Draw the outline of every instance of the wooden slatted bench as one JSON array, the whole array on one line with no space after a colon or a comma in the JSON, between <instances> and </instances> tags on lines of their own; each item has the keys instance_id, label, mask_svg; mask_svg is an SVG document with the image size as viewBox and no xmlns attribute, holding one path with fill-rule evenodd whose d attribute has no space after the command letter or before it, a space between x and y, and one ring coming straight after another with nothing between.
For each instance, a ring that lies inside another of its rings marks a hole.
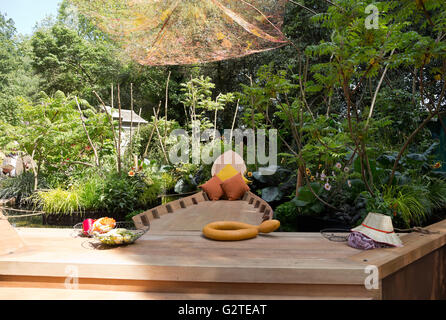
<instances>
[{"instance_id":1,"label":"wooden slatted bench","mask_svg":"<svg viewBox=\"0 0 446 320\"><path fill-rule=\"evenodd\" d=\"M237 221L251 224L258 225L262 222L273 218L273 211L267 202L262 199L251 192L247 192L244 196L242 200L234 201L227 201L223 200L215 201L210 201L203 191L198 193L148 210L133 217L133 221L138 229L150 227L150 231L158 231L162 230L169 231L179 231L183 230L194 231L201 231L205 225L211 222L225 220Z\"/></svg>"}]
</instances>

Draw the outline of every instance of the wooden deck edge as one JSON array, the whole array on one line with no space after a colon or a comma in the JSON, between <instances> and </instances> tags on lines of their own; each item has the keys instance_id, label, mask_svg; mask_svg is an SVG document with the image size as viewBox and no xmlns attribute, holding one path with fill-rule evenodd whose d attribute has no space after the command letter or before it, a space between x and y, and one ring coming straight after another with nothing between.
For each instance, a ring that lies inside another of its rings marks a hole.
<instances>
[{"instance_id":1,"label":"wooden deck edge","mask_svg":"<svg viewBox=\"0 0 446 320\"><path fill-rule=\"evenodd\" d=\"M190 297L194 299L212 299L216 298L237 299L292 299L379 299L379 292L375 290L366 290L364 286L354 285L281 284L237 283L188 282L168 281L139 281L80 278L77 282L69 281L65 278L51 277L23 277L15 276L7 277L3 276L0 282L0 298L9 291L17 295L14 299L21 299L27 291L45 293L52 292L59 292L63 295L59 298L72 295L76 291L80 295L97 292L113 297L131 294L143 299L149 297L168 299L172 297L183 299Z\"/></svg>"},{"instance_id":2,"label":"wooden deck edge","mask_svg":"<svg viewBox=\"0 0 446 320\"><path fill-rule=\"evenodd\" d=\"M263 199L250 191L248 191L242 199L250 204L253 204L255 208L257 208L260 212L264 213L263 217L263 221L269 220L273 219L274 214L272 209L268 203Z\"/></svg>"},{"instance_id":3,"label":"wooden deck edge","mask_svg":"<svg viewBox=\"0 0 446 320\"><path fill-rule=\"evenodd\" d=\"M119 292L115 291L97 290L50 289L40 288L0 288L0 300L10 301L19 300L70 300L134 300L177 300L186 301L209 300L219 300L223 301L232 300L254 300L258 301L273 300L371 300L374 298L364 297L358 297L318 296L314 297L310 296L295 296L283 295L279 296L269 295L259 295L221 294L198 294L190 293L186 294L170 293L146 292L137 292L125 291Z\"/></svg>"},{"instance_id":4,"label":"wooden deck edge","mask_svg":"<svg viewBox=\"0 0 446 320\"><path fill-rule=\"evenodd\" d=\"M379 271L379 278L383 279L437 250L446 246L446 219L425 228L434 232L440 232L437 234L423 234L414 232L409 234L402 234L401 236L404 246L400 248L396 248L376 249L362 252L349 258L350 260L361 263L365 265L372 265L377 267Z\"/></svg>"},{"instance_id":5,"label":"wooden deck edge","mask_svg":"<svg viewBox=\"0 0 446 320\"><path fill-rule=\"evenodd\" d=\"M13 276L26 277L44 277L50 275L54 277L67 277L67 267L76 268L79 278L101 279L131 281L174 281L203 283L207 282L222 283L228 282L243 284L247 283L308 285L312 284L323 285L364 285L364 281L367 275L362 267L357 267L333 269L333 267L319 268L310 266L297 268L265 267L256 269L252 267L220 266L197 266L153 265L101 264L68 263L40 262L31 261L27 262L18 262L0 261L0 280Z\"/></svg>"}]
</instances>

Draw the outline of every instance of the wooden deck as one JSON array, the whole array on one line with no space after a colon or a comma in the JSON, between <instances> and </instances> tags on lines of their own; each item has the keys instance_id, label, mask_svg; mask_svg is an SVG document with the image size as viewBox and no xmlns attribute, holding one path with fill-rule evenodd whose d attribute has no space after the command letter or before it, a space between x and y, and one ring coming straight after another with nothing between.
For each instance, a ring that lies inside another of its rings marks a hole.
<instances>
[{"instance_id":1,"label":"wooden deck","mask_svg":"<svg viewBox=\"0 0 446 320\"><path fill-rule=\"evenodd\" d=\"M388 299L397 298L446 298L446 220L429 227L432 231L440 231L439 234L424 235L416 233L400 235L404 244L404 248L380 249L364 252L348 247L346 243L330 242L317 233L275 233L240 242L218 242L206 239L198 231L149 231L133 245L106 250L93 250L87 244L85 238L74 238L70 229L39 229L17 228L25 246L10 254L0 255L0 299L173 299L177 300L204 299ZM378 269L379 289L369 290L364 285L367 275L365 267L374 264ZM78 276L77 290L66 289L77 284L71 280L74 275Z\"/></svg>"}]
</instances>

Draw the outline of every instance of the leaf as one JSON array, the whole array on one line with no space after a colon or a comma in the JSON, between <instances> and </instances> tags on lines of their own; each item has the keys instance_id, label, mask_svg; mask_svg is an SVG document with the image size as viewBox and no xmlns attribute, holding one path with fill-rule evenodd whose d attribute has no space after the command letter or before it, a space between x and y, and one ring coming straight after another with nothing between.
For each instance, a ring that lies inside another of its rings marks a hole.
<instances>
[{"instance_id":1,"label":"leaf","mask_svg":"<svg viewBox=\"0 0 446 320\"><path fill-rule=\"evenodd\" d=\"M272 202L281 200L283 196L283 194L278 187L268 187L263 189L262 190L262 199L268 202Z\"/></svg>"},{"instance_id":2,"label":"leaf","mask_svg":"<svg viewBox=\"0 0 446 320\"><path fill-rule=\"evenodd\" d=\"M307 201L300 200L296 197L291 200L292 204L293 203L298 207L303 207L307 206L310 202L305 202Z\"/></svg>"},{"instance_id":3,"label":"leaf","mask_svg":"<svg viewBox=\"0 0 446 320\"><path fill-rule=\"evenodd\" d=\"M325 208L322 204L322 203L318 201L319 202L314 203L310 208L310 210L317 214L321 213L323 212Z\"/></svg>"},{"instance_id":4,"label":"leaf","mask_svg":"<svg viewBox=\"0 0 446 320\"><path fill-rule=\"evenodd\" d=\"M406 158L416 161L422 162L427 161L427 158L425 154L411 153L410 153L406 155Z\"/></svg>"}]
</instances>

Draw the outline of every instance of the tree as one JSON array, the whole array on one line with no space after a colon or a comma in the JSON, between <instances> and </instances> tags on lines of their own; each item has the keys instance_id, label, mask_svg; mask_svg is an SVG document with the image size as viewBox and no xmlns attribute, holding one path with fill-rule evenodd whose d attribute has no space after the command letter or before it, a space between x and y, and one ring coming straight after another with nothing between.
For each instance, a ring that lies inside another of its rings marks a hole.
<instances>
[{"instance_id":1,"label":"tree","mask_svg":"<svg viewBox=\"0 0 446 320\"><path fill-rule=\"evenodd\" d=\"M26 97L31 97L37 91L38 79L32 72L29 56L29 48L27 38L18 38L12 19L7 19L4 15L0 14L0 120L4 120L13 123L17 121L16 112L18 104L17 97L21 96Z\"/></svg>"},{"instance_id":2,"label":"tree","mask_svg":"<svg viewBox=\"0 0 446 320\"><path fill-rule=\"evenodd\" d=\"M37 162L37 168L32 168L36 179L35 186L37 186L37 178L43 168L45 173L68 172L74 166L94 166L95 150L102 161L114 153L112 137L106 113L99 113L84 100L79 100L82 107L82 121L78 109L78 99L58 91L51 97L42 92L37 103L21 98L17 114L19 120L17 124L13 124L6 122L0 122L0 145L6 150L14 149L29 155ZM85 122L85 127L81 124Z\"/></svg>"}]
</instances>

